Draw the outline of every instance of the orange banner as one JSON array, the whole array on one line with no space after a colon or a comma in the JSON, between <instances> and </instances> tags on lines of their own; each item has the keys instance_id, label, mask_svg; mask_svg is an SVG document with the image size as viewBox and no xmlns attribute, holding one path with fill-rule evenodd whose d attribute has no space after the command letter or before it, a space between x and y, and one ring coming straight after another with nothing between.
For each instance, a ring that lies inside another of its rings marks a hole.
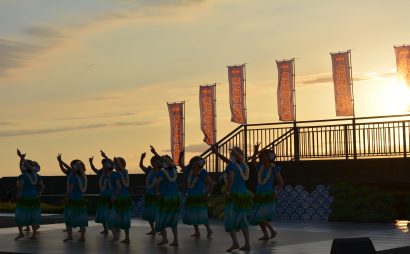
<instances>
[{"instance_id":1,"label":"orange banner","mask_svg":"<svg viewBox=\"0 0 410 254\"><path fill-rule=\"evenodd\" d=\"M403 46L395 46L396 61L397 71L398 77L402 79L409 85L410 85L410 45L405 45Z\"/></svg>"},{"instance_id":2,"label":"orange banner","mask_svg":"<svg viewBox=\"0 0 410 254\"><path fill-rule=\"evenodd\" d=\"M201 129L204 135L203 141L209 145L212 145L216 143L216 120L215 115L216 111L215 102L215 96L216 85L208 85L206 86L200 86L199 94L200 110L201 125Z\"/></svg>"},{"instance_id":3,"label":"orange banner","mask_svg":"<svg viewBox=\"0 0 410 254\"><path fill-rule=\"evenodd\" d=\"M332 64L333 68L333 76L335 97L336 111L336 116L353 116L354 114L352 96L351 83L350 60L350 51L339 53L331 53Z\"/></svg>"},{"instance_id":4,"label":"orange banner","mask_svg":"<svg viewBox=\"0 0 410 254\"><path fill-rule=\"evenodd\" d=\"M245 69L245 65L238 66L228 66L228 72L229 86L230 98L231 120L233 122L241 124L246 124L247 120L246 121L245 104L245 78L244 73Z\"/></svg>"},{"instance_id":5,"label":"orange banner","mask_svg":"<svg viewBox=\"0 0 410 254\"><path fill-rule=\"evenodd\" d=\"M292 60L287 60L283 61L277 61L278 75L278 86L277 91L278 107L279 121L295 121L294 98L293 94L294 88L294 65L293 67L294 61Z\"/></svg>"},{"instance_id":6,"label":"orange banner","mask_svg":"<svg viewBox=\"0 0 410 254\"><path fill-rule=\"evenodd\" d=\"M179 163L179 159L180 153L184 148L184 102L180 102L176 103L167 103L169 112L171 131L171 151L174 162L178 167Z\"/></svg>"}]
</instances>

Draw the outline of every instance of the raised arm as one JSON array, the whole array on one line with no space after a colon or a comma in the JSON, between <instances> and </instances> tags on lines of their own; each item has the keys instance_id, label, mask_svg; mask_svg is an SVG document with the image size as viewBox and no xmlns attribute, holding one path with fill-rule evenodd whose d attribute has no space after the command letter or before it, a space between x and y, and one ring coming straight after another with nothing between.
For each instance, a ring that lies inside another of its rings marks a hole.
<instances>
[{"instance_id":1,"label":"raised arm","mask_svg":"<svg viewBox=\"0 0 410 254\"><path fill-rule=\"evenodd\" d=\"M179 166L181 167L181 171L184 172L186 168L185 163L184 165L184 161L185 151L183 150L181 150L179 157Z\"/></svg>"},{"instance_id":2,"label":"raised arm","mask_svg":"<svg viewBox=\"0 0 410 254\"><path fill-rule=\"evenodd\" d=\"M25 158L26 154L22 154L20 150L18 148L17 150L17 155L19 156L20 160L20 168L21 168L25 161Z\"/></svg>"},{"instance_id":3,"label":"raised arm","mask_svg":"<svg viewBox=\"0 0 410 254\"><path fill-rule=\"evenodd\" d=\"M93 171L94 172L97 174L99 174L99 169L96 168L93 163L93 158L95 157L91 157L90 159L89 157L89 161L91 168Z\"/></svg>"},{"instance_id":4,"label":"raised arm","mask_svg":"<svg viewBox=\"0 0 410 254\"><path fill-rule=\"evenodd\" d=\"M144 160L146 156L146 153L145 152L141 154L139 166L143 172L147 174L149 170L148 169L148 168L144 166Z\"/></svg>"},{"instance_id":5,"label":"raised arm","mask_svg":"<svg viewBox=\"0 0 410 254\"><path fill-rule=\"evenodd\" d=\"M62 155L60 154L58 154L57 159L58 160L61 171L66 175L69 175L71 171L71 167L65 163L64 163L62 159Z\"/></svg>"},{"instance_id":6,"label":"raised arm","mask_svg":"<svg viewBox=\"0 0 410 254\"><path fill-rule=\"evenodd\" d=\"M150 145L150 150L154 155L159 157L160 158L162 157L160 156L152 145Z\"/></svg>"},{"instance_id":7,"label":"raised arm","mask_svg":"<svg viewBox=\"0 0 410 254\"><path fill-rule=\"evenodd\" d=\"M224 162L228 164L231 162L228 158L223 155L219 153L218 148L217 150L216 146L212 146L211 148L213 153Z\"/></svg>"},{"instance_id":8,"label":"raised arm","mask_svg":"<svg viewBox=\"0 0 410 254\"><path fill-rule=\"evenodd\" d=\"M111 159L105 154L106 153L102 151L104 150L100 150L101 156L106 159Z\"/></svg>"},{"instance_id":9,"label":"raised arm","mask_svg":"<svg viewBox=\"0 0 410 254\"><path fill-rule=\"evenodd\" d=\"M260 143L257 143L254 147L254 152L251 159L251 163L254 169L255 168L256 168L257 163L256 162L257 155L259 151Z\"/></svg>"}]
</instances>

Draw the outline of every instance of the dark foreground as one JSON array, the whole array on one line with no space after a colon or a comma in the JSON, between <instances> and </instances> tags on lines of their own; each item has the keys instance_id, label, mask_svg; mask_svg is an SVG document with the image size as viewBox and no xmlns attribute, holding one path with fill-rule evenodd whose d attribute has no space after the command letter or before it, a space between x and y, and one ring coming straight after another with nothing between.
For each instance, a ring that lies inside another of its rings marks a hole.
<instances>
[{"instance_id":1,"label":"dark foreground","mask_svg":"<svg viewBox=\"0 0 410 254\"><path fill-rule=\"evenodd\" d=\"M4 253L74 253L78 254L85 253L148 253L152 254L159 253L193 253L197 254L208 253L223 253L230 243L228 235L224 231L223 226L220 221L213 221L214 238L208 240L204 236L199 239L193 239L188 236L193 232L189 226L180 225L180 245L177 249L169 246L157 246L157 240L144 235L148 230L147 224L140 220L133 220L131 232L131 244L127 246L120 243L110 243L110 239L99 234L101 227L91 222L87 230L86 243L75 241L68 243L62 243L65 234L61 231L65 228L63 224L50 224L41 226L40 233L36 241L25 239L18 241L13 240L16 235L16 228L0 228L0 250ZM360 224L338 223L306 222L276 222L276 228L279 234L274 240L267 242L261 242L256 239L260 236L260 230L254 226L251 230L252 253L305 254L303 253L329 254L333 238L356 237L369 236L374 244L377 251L386 250L410 245L410 233L397 229L394 225L380 224ZM410 253L408 249L402 249L401 252L379 252L384 254L397 253ZM61 219L55 216L46 219L51 221ZM242 236L238 238L242 241Z\"/></svg>"}]
</instances>

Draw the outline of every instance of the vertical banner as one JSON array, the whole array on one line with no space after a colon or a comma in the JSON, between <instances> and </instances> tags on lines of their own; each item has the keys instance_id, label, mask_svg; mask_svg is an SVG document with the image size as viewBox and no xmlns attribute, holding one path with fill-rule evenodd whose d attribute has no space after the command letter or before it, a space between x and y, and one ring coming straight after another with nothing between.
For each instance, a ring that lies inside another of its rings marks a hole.
<instances>
[{"instance_id":1,"label":"vertical banner","mask_svg":"<svg viewBox=\"0 0 410 254\"><path fill-rule=\"evenodd\" d=\"M246 116L245 95L245 64L237 66L228 66L229 91L230 95L231 121L240 124L246 124L247 122Z\"/></svg>"},{"instance_id":2,"label":"vertical banner","mask_svg":"<svg viewBox=\"0 0 410 254\"><path fill-rule=\"evenodd\" d=\"M407 85L410 85L410 45L405 45L401 46L395 46L396 61L397 71L398 77L402 79L406 82Z\"/></svg>"},{"instance_id":3,"label":"vertical banner","mask_svg":"<svg viewBox=\"0 0 410 254\"><path fill-rule=\"evenodd\" d=\"M171 151L174 162L178 167L179 163L179 159L180 153L184 148L184 102L177 102L173 103L167 103L169 112L171 132Z\"/></svg>"},{"instance_id":4,"label":"vertical banner","mask_svg":"<svg viewBox=\"0 0 410 254\"><path fill-rule=\"evenodd\" d=\"M354 112L352 96L351 84L350 59L350 50L345 52L337 53L331 53L333 76L336 110L336 116L354 116Z\"/></svg>"},{"instance_id":5,"label":"vertical banner","mask_svg":"<svg viewBox=\"0 0 410 254\"><path fill-rule=\"evenodd\" d=\"M277 61L278 77L278 84L277 93L278 107L279 121L295 121L294 94L293 94L295 86L294 81L294 59L291 60Z\"/></svg>"},{"instance_id":6,"label":"vertical banner","mask_svg":"<svg viewBox=\"0 0 410 254\"><path fill-rule=\"evenodd\" d=\"M216 97L215 93L216 89L216 84L212 85L200 86L199 94L201 129L204 135L203 141L209 145L212 145L216 143L216 103L215 105Z\"/></svg>"}]
</instances>

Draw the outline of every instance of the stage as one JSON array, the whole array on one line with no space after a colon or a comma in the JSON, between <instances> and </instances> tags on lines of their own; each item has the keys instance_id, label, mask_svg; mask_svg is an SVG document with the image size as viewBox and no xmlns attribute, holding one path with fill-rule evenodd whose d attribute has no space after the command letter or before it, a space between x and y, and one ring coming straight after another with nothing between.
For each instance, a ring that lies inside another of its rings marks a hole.
<instances>
[{"instance_id":1,"label":"stage","mask_svg":"<svg viewBox=\"0 0 410 254\"><path fill-rule=\"evenodd\" d=\"M0 228L0 253L74 253L78 254L85 253L148 253L152 254L161 253L193 253L197 254L208 253L223 253L230 244L229 236L224 231L222 221L211 221L214 232L213 239L205 239L205 230L201 227L202 237L197 240L189 237L193 230L192 228L184 225L179 226L180 246L176 248L169 246L157 246L158 240L144 235L148 230L148 226L144 221L136 219L132 221L131 242L129 246L118 242L110 243L111 237L105 237L99 234L102 226L90 222L86 235L86 242L78 242L79 233L75 233L75 240L68 243L62 243L65 236L63 224L54 224L42 225L37 241L26 239L18 241L13 240L16 235L16 228ZM251 241L252 253L305 254L303 253L329 254L333 238L356 237L370 237L378 251L401 247L410 245L410 233L399 230L394 225L382 224L362 224L340 223L314 222L274 222L278 235L274 240L267 242L261 242L256 239L262 235L258 227L251 227ZM242 235L238 238L242 242Z\"/></svg>"}]
</instances>

